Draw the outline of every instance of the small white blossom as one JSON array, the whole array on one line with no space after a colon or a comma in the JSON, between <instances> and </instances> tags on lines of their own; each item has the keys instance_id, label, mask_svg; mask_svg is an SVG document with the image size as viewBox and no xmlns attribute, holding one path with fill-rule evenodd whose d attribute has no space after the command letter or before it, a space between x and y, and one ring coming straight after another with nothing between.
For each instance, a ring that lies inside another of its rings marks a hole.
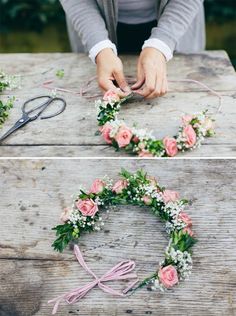
<instances>
[{"instance_id":1,"label":"small white blossom","mask_svg":"<svg viewBox=\"0 0 236 316\"><path fill-rule=\"evenodd\" d=\"M183 252L179 250L176 250L172 247L168 246L166 252L166 256L172 259L174 262L180 275L181 279L185 279L189 277L191 273L192 267L192 259L190 254L186 251Z\"/></svg>"}]
</instances>

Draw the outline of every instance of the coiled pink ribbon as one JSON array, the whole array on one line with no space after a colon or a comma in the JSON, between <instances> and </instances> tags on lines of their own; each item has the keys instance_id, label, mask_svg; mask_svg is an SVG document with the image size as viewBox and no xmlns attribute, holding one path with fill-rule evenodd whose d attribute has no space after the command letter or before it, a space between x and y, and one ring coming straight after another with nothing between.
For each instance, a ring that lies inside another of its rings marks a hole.
<instances>
[{"instance_id":1,"label":"coiled pink ribbon","mask_svg":"<svg viewBox=\"0 0 236 316\"><path fill-rule=\"evenodd\" d=\"M94 94L90 94L90 89L89 87L92 82L97 79L97 75L88 79L88 80L85 84L85 85L81 87L79 91L78 91L67 89L60 87L52 86L52 85L54 81L52 80L45 81L43 84L43 87L52 91L52 90L64 92L76 95L79 95L87 99L92 99L102 97L101 93ZM216 91L205 84L197 80L189 79L177 79L175 80L168 80L168 82L175 83L184 82L189 83L193 83L198 85L210 92L214 95L218 97L219 103L216 113L221 111L221 107L222 95L217 92ZM134 77L130 76L126 76L129 83L133 83L136 81ZM175 92L170 90L169 92Z\"/></svg>"},{"instance_id":2,"label":"coiled pink ribbon","mask_svg":"<svg viewBox=\"0 0 236 316\"><path fill-rule=\"evenodd\" d=\"M77 302L81 299L91 290L96 286L105 292L116 296L120 296L124 297L129 290L138 282L137 273L131 273L135 267L135 262L130 260L120 262L106 273L102 277L98 278L93 271L89 268L85 262L82 254L78 246L76 244L74 247L74 253L77 259L80 264L90 275L94 277L95 280L81 287L73 289L73 290L52 300L48 301L48 304L55 303L52 313L53 315L56 313L61 302L64 301L69 304L73 304ZM115 290L103 283L108 281L123 280L127 279L137 279L128 286L128 287L121 292Z\"/></svg>"}]
</instances>

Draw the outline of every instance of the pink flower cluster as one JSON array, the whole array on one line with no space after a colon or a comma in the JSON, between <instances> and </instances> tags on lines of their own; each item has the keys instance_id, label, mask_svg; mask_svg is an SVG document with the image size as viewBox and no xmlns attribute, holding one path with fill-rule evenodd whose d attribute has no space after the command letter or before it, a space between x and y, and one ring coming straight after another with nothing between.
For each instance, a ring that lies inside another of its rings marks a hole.
<instances>
[{"instance_id":1,"label":"pink flower cluster","mask_svg":"<svg viewBox=\"0 0 236 316\"><path fill-rule=\"evenodd\" d=\"M109 90L104 94L103 99L104 101L111 102L116 102L120 101L120 98L117 93L111 90Z\"/></svg>"},{"instance_id":2,"label":"pink flower cluster","mask_svg":"<svg viewBox=\"0 0 236 316\"><path fill-rule=\"evenodd\" d=\"M187 124L187 120L186 117L188 116L186 116L182 118L184 121L186 125L183 126L182 135L182 136L185 140L185 144L188 148L192 148L196 143L197 139L196 133L192 126L193 125ZM171 157L175 156L178 152L177 140L175 138L165 137L163 140L163 142L167 155ZM189 115L188 118L190 117ZM191 122L192 118L190 121Z\"/></svg>"},{"instance_id":3,"label":"pink flower cluster","mask_svg":"<svg viewBox=\"0 0 236 316\"><path fill-rule=\"evenodd\" d=\"M99 211L97 203L94 202L93 199L88 198L86 199L79 199L75 204L77 208L82 214L84 216L95 216L95 214ZM99 179L95 179L90 188L89 193L98 194L104 191L105 185L104 181L103 181ZM128 183L126 180L119 180L112 186L112 191L116 193L117 194L121 194L123 190L127 187ZM69 208L65 208L62 213L60 219L63 223L66 223L69 219L73 211Z\"/></svg>"},{"instance_id":4,"label":"pink flower cluster","mask_svg":"<svg viewBox=\"0 0 236 316\"><path fill-rule=\"evenodd\" d=\"M169 266L162 267L158 272L158 276L160 281L166 288L170 288L177 284L179 280L178 279L178 274L176 268L172 265L167 265Z\"/></svg>"},{"instance_id":5,"label":"pink flower cluster","mask_svg":"<svg viewBox=\"0 0 236 316\"><path fill-rule=\"evenodd\" d=\"M182 212L179 213L179 215L178 219L185 223L186 225L186 226L183 230L183 232L187 233L191 236L195 235L194 234L191 228L192 226L192 221L190 217L186 213L182 211Z\"/></svg>"},{"instance_id":6,"label":"pink flower cluster","mask_svg":"<svg viewBox=\"0 0 236 316\"><path fill-rule=\"evenodd\" d=\"M121 125L123 126L120 126L115 136L114 135L114 139L117 143L120 149L121 148L126 147L130 142L133 136L133 134L131 130L127 127L125 125ZM112 126L108 121L100 130L105 141L109 144L113 143L112 142L112 138L110 136L110 134L112 130Z\"/></svg>"},{"instance_id":7,"label":"pink flower cluster","mask_svg":"<svg viewBox=\"0 0 236 316\"><path fill-rule=\"evenodd\" d=\"M179 213L178 219L186 224L186 226L183 230L183 232L187 232L190 236L193 236L193 233L191 229L192 225L192 221L190 217L184 212L183 211ZM162 194L163 199L165 203L174 202L178 200L179 198L180 197L178 192L170 190L165 190Z\"/></svg>"},{"instance_id":8,"label":"pink flower cluster","mask_svg":"<svg viewBox=\"0 0 236 316\"><path fill-rule=\"evenodd\" d=\"M98 205L91 199L85 199L83 200L81 199L76 202L76 206L82 214L84 216L94 216L98 211Z\"/></svg>"},{"instance_id":9,"label":"pink flower cluster","mask_svg":"<svg viewBox=\"0 0 236 316\"><path fill-rule=\"evenodd\" d=\"M94 182L93 182L91 187L89 193L97 194L102 192L104 189L105 185L104 181L103 181L99 179L95 179Z\"/></svg>"},{"instance_id":10,"label":"pink flower cluster","mask_svg":"<svg viewBox=\"0 0 236 316\"><path fill-rule=\"evenodd\" d=\"M119 148L123 148L129 145L131 141L136 144L138 144L139 140L137 136L133 134L131 129L125 125L121 125L118 130L115 136L112 138L110 135L113 128L111 124L108 122L100 128L100 131L102 135L104 140L109 144L113 144L112 143L113 138L118 144ZM138 147L139 147L139 157L153 157L153 154L151 153L146 149L145 148L145 144L140 143Z\"/></svg>"},{"instance_id":11,"label":"pink flower cluster","mask_svg":"<svg viewBox=\"0 0 236 316\"><path fill-rule=\"evenodd\" d=\"M191 218L184 212L182 210L179 214L178 219L186 224L186 226L183 230L183 232L187 232L190 236L193 236L193 232L191 229L192 225L192 221ZM162 196L164 201L166 204L170 202L174 202L178 200L179 200L180 197L178 192L170 190L166 190L162 193L161 194Z\"/></svg>"},{"instance_id":12,"label":"pink flower cluster","mask_svg":"<svg viewBox=\"0 0 236 316\"><path fill-rule=\"evenodd\" d=\"M117 194L121 194L124 189L127 188L128 184L129 183L125 180L118 180L113 186L112 191L116 193Z\"/></svg>"},{"instance_id":13,"label":"pink flower cluster","mask_svg":"<svg viewBox=\"0 0 236 316\"><path fill-rule=\"evenodd\" d=\"M195 145L202 140L204 136L210 136L214 134L213 129L213 121L202 112L201 116L193 115L186 115L182 117L182 124L181 129L178 135L173 137L166 136L162 140L164 146L164 150L159 148L155 149L155 146L152 147L152 138L147 136L143 141L128 127L123 123L118 129L112 125L109 121L100 128L101 133L105 141L109 144L112 144L114 140L119 148L123 148L131 144L132 144L133 151L141 157L151 157L155 156L155 150L157 155L161 156L166 155L170 157L176 156L180 150L195 148ZM121 100L116 92L109 90L104 94L103 101L112 104L116 102L119 103ZM114 128L117 131L114 133Z\"/></svg>"},{"instance_id":14,"label":"pink flower cluster","mask_svg":"<svg viewBox=\"0 0 236 316\"><path fill-rule=\"evenodd\" d=\"M178 192L171 190L166 190L161 194L163 199L165 203L166 204L170 202L174 202L177 201L180 197Z\"/></svg>"},{"instance_id":15,"label":"pink flower cluster","mask_svg":"<svg viewBox=\"0 0 236 316\"><path fill-rule=\"evenodd\" d=\"M176 268L172 265L168 265L159 269L158 274L159 280L166 288L170 288L177 284L179 282L178 275ZM193 236L193 233L191 229L192 224L192 220L191 219L186 213L180 211L178 219L185 223L187 226L182 231L187 232L190 236ZM165 203L174 202L178 200L179 198L179 193L175 191L169 190L165 190L162 194L163 199Z\"/></svg>"}]
</instances>

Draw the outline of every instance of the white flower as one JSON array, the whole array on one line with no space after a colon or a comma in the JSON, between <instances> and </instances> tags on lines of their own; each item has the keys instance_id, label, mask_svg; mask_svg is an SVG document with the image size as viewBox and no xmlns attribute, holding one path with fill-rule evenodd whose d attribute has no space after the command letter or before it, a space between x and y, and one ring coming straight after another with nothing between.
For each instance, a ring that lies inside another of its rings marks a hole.
<instances>
[{"instance_id":1,"label":"white flower","mask_svg":"<svg viewBox=\"0 0 236 316\"><path fill-rule=\"evenodd\" d=\"M173 247L169 246L168 246L166 250L166 255L167 257L172 259L174 262L181 277L181 279L185 279L189 277L191 273L192 267L192 259L190 254L186 251L183 252L179 250L175 250Z\"/></svg>"},{"instance_id":2,"label":"white flower","mask_svg":"<svg viewBox=\"0 0 236 316\"><path fill-rule=\"evenodd\" d=\"M140 141L141 141L145 140L150 139L154 140L156 138L153 135L152 131L148 131L145 129L140 129L132 128L132 133L138 137Z\"/></svg>"}]
</instances>

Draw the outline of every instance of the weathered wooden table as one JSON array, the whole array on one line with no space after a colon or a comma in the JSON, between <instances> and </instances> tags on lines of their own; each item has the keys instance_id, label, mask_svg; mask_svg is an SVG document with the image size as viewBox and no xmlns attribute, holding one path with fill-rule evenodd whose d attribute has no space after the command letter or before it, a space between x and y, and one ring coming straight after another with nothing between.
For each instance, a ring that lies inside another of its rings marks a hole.
<instances>
[{"instance_id":1,"label":"weathered wooden table","mask_svg":"<svg viewBox=\"0 0 236 316\"><path fill-rule=\"evenodd\" d=\"M69 248L62 254L55 253L50 245L55 237L51 227L57 224L60 213L64 207L71 204L71 195L77 191L80 184L89 186L94 178L107 174L115 180L121 166L132 171L142 168L159 179L161 184L180 191L181 195L193 201L188 211L193 219L194 229L199 241L194 248L194 269L189 281L183 282L177 287L165 294L158 292L149 292L143 289L126 298L116 298L104 293L98 288L94 289L80 302L72 306L62 305L57 315L105 316L128 315L142 316L147 315L177 316L221 315L236 316L236 252L235 247L236 237L235 196L236 176L236 160L202 160L197 163L193 160L146 161L136 160L120 160L120 168L115 160L66 160L8 160L1 160L0 165L0 207L1 229L0 254L0 316L7 316L41 316L50 315L52 306L46 301L92 280L78 264ZM103 231L87 235L81 238L80 245L88 264L99 276L123 259L134 259L136 263L136 270L141 279L156 270L158 261L162 259L167 242L167 237L162 224L144 209L133 207L121 207L109 215ZM117 282L110 284L116 288Z\"/></svg>"},{"instance_id":2,"label":"weathered wooden table","mask_svg":"<svg viewBox=\"0 0 236 316\"><path fill-rule=\"evenodd\" d=\"M114 149L106 145L100 136L95 134L97 130L96 113L93 101L68 93L61 93L65 98L68 105L66 111L61 115L52 119L44 121L37 120L10 137L0 147L0 156L28 156L32 157L69 156L97 156L118 157L124 153L114 151ZM194 79L199 80L222 94L222 111L215 116L216 122L216 136L205 141L201 149L188 153L184 153L184 157L194 156L207 157L236 157L236 140L235 136L236 108L236 79L235 72L226 53L222 51L207 51L200 54L186 55L177 55L168 65L168 79ZM10 92L19 98L13 110L1 133L5 132L19 118L21 105L28 97L50 93L41 86L44 81L56 78L55 74L58 69L65 68L65 77L61 80L55 80L55 85L78 91L90 77L95 75L95 67L85 55L71 54L56 54L1 54L0 59L0 68L11 74L23 74L22 89ZM120 114L130 125L137 122L140 127L154 130L154 134L159 138L168 135L174 135L180 123L180 118L183 113L194 113L207 108L213 113L217 109L218 101L216 97L195 84L179 82L174 84L170 83L170 91L166 96L150 101L135 102L124 107ZM126 75L135 76L137 56L122 56ZM93 93L99 91L95 83L92 88Z\"/></svg>"}]
</instances>

